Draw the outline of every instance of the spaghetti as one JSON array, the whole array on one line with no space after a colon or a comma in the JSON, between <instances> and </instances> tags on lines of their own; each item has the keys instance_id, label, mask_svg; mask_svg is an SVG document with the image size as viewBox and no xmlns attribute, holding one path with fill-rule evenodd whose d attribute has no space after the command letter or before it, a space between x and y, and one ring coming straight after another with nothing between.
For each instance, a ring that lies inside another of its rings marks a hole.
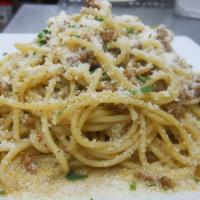
<instances>
[{"instance_id":1,"label":"spaghetti","mask_svg":"<svg viewBox=\"0 0 200 200\"><path fill-rule=\"evenodd\" d=\"M200 95L200 76L192 72L189 65L174 52L170 45L173 34L162 25L152 28L143 24L136 16L112 16L110 4L106 1L86 1L86 6L80 10L80 14L69 16L63 13L49 20L47 29L43 30L34 41L28 44L16 44L18 52L6 55L0 62L0 149L1 153L0 180L8 190L14 190L15 186L10 180L7 171L8 166L12 164L12 160L23 152L31 154L33 150L39 155L53 154L57 160L62 171L66 173L77 167L105 168L118 165L119 167L132 169L135 165L145 167L144 173L149 173L148 167L156 162L163 168L170 167L174 169L187 169L195 172L200 163L200 109L199 105ZM33 168L29 165L28 170L33 172ZM161 180L168 183L165 176Z\"/></svg>"}]
</instances>

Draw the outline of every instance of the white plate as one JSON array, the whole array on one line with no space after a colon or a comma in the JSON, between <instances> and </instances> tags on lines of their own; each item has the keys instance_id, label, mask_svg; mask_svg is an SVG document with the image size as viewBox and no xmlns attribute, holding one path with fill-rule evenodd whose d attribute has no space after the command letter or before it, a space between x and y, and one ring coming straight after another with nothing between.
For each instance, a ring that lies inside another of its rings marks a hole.
<instances>
[{"instance_id":1,"label":"white plate","mask_svg":"<svg viewBox=\"0 0 200 200\"><path fill-rule=\"evenodd\" d=\"M97 187L91 184L91 189L86 192L85 195L79 196L73 195L69 197L66 196L61 199L72 200L89 200L91 196L95 200L190 200L188 199L196 200L200 200L200 191L192 192L166 192L161 193L157 192L146 192L143 190L138 189L136 192L130 192L128 186L123 184L119 184L114 181L111 185L104 187ZM174 40L172 45L179 55L185 58L187 62L193 65L194 70L200 72L200 46L193 41L189 38L184 36L176 36ZM15 51L14 44L17 42L27 42L32 41L36 34L0 34L0 58L4 52L8 52L7 53ZM46 199L60 199L55 196L51 198L47 197L48 198L38 198L36 193L34 194L31 199L36 199L36 198L41 200ZM7 196L9 197L0 197L0 200L6 200L15 199L15 197ZM71 188L71 189L75 191L80 189L78 184ZM57 192L62 194L62 190ZM23 193L23 198L21 199L26 199Z\"/></svg>"}]
</instances>

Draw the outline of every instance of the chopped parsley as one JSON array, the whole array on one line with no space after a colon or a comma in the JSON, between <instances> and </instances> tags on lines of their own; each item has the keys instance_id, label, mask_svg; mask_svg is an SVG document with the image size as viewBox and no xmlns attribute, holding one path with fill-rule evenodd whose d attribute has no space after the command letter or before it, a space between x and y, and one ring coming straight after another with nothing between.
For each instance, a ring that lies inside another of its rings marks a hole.
<instances>
[{"instance_id":1,"label":"chopped parsley","mask_svg":"<svg viewBox=\"0 0 200 200\"><path fill-rule=\"evenodd\" d=\"M6 195L6 194L5 190L0 190L0 195Z\"/></svg>"},{"instance_id":2,"label":"chopped parsley","mask_svg":"<svg viewBox=\"0 0 200 200\"><path fill-rule=\"evenodd\" d=\"M140 76L136 78L138 79L138 80L144 83L146 83L147 80L150 80L150 77L146 76L147 77L143 76Z\"/></svg>"},{"instance_id":3,"label":"chopped parsley","mask_svg":"<svg viewBox=\"0 0 200 200\"><path fill-rule=\"evenodd\" d=\"M194 176L193 179L196 183L200 182L200 178L196 176Z\"/></svg>"},{"instance_id":4,"label":"chopped parsley","mask_svg":"<svg viewBox=\"0 0 200 200\"><path fill-rule=\"evenodd\" d=\"M128 91L134 95L139 92L136 90L130 90Z\"/></svg>"},{"instance_id":5,"label":"chopped parsley","mask_svg":"<svg viewBox=\"0 0 200 200\"><path fill-rule=\"evenodd\" d=\"M145 86L143 87L139 90L143 93L149 93L154 91L154 88L151 86Z\"/></svg>"},{"instance_id":6,"label":"chopped parsley","mask_svg":"<svg viewBox=\"0 0 200 200\"><path fill-rule=\"evenodd\" d=\"M37 36L37 41L40 46L44 45L45 44L46 44L48 38L51 33L51 31L47 29L44 29L44 30L40 32Z\"/></svg>"},{"instance_id":7,"label":"chopped parsley","mask_svg":"<svg viewBox=\"0 0 200 200\"><path fill-rule=\"evenodd\" d=\"M99 21L103 22L104 20L105 19L101 17L97 17L96 20Z\"/></svg>"},{"instance_id":8,"label":"chopped parsley","mask_svg":"<svg viewBox=\"0 0 200 200\"><path fill-rule=\"evenodd\" d=\"M46 34L51 34L51 31L47 29L45 29L42 31Z\"/></svg>"},{"instance_id":9,"label":"chopped parsley","mask_svg":"<svg viewBox=\"0 0 200 200\"><path fill-rule=\"evenodd\" d=\"M89 70L91 74L95 73L95 72L98 67L94 66L90 66Z\"/></svg>"},{"instance_id":10,"label":"chopped parsley","mask_svg":"<svg viewBox=\"0 0 200 200\"><path fill-rule=\"evenodd\" d=\"M132 182L129 186L129 189L132 191L136 191L136 182Z\"/></svg>"},{"instance_id":11,"label":"chopped parsley","mask_svg":"<svg viewBox=\"0 0 200 200\"><path fill-rule=\"evenodd\" d=\"M103 79L105 80L109 80L110 78L105 70L102 75Z\"/></svg>"},{"instance_id":12,"label":"chopped parsley","mask_svg":"<svg viewBox=\"0 0 200 200\"><path fill-rule=\"evenodd\" d=\"M149 34L149 38L152 38L152 34Z\"/></svg>"},{"instance_id":13,"label":"chopped parsley","mask_svg":"<svg viewBox=\"0 0 200 200\"><path fill-rule=\"evenodd\" d=\"M103 50L106 51L107 51L108 48L106 43L104 43L103 46Z\"/></svg>"},{"instance_id":14,"label":"chopped parsley","mask_svg":"<svg viewBox=\"0 0 200 200\"><path fill-rule=\"evenodd\" d=\"M171 188L169 187L165 186L161 188L165 191L167 191Z\"/></svg>"},{"instance_id":15,"label":"chopped parsley","mask_svg":"<svg viewBox=\"0 0 200 200\"><path fill-rule=\"evenodd\" d=\"M140 91L136 90L130 90L128 91L134 95L137 93L141 92L145 94L148 93L155 91L153 90L155 89L151 86L145 86L141 88L140 87Z\"/></svg>"},{"instance_id":16,"label":"chopped parsley","mask_svg":"<svg viewBox=\"0 0 200 200\"><path fill-rule=\"evenodd\" d=\"M68 27L73 28L75 28L77 26L69 24Z\"/></svg>"},{"instance_id":17,"label":"chopped parsley","mask_svg":"<svg viewBox=\"0 0 200 200\"><path fill-rule=\"evenodd\" d=\"M63 111L59 111L57 114L58 118L59 117L63 114Z\"/></svg>"},{"instance_id":18,"label":"chopped parsley","mask_svg":"<svg viewBox=\"0 0 200 200\"><path fill-rule=\"evenodd\" d=\"M80 38L80 35L76 34L74 35L69 35L72 37Z\"/></svg>"},{"instance_id":19,"label":"chopped parsley","mask_svg":"<svg viewBox=\"0 0 200 200\"><path fill-rule=\"evenodd\" d=\"M156 185L156 183L155 182L151 182L146 186L151 187L155 187Z\"/></svg>"},{"instance_id":20,"label":"chopped parsley","mask_svg":"<svg viewBox=\"0 0 200 200\"><path fill-rule=\"evenodd\" d=\"M85 175L81 175L72 170L70 171L69 172L65 177L67 180L74 181L82 180L87 178L89 176Z\"/></svg>"},{"instance_id":21,"label":"chopped parsley","mask_svg":"<svg viewBox=\"0 0 200 200\"><path fill-rule=\"evenodd\" d=\"M133 28L131 27L127 27L126 30L128 34L133 34L134 32Z\"/></svg>"}]
</instances>

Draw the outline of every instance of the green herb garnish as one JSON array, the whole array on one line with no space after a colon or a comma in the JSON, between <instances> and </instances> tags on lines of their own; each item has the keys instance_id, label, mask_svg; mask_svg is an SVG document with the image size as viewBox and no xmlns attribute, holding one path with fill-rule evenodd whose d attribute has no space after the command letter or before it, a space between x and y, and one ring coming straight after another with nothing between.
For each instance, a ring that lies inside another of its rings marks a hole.
<instances>
[{"instance_id":1,"label":"green herb garnish","mask_svg":"<svg viewBox=\"0 0 200 200\"><path fill-rule=\"evenodd\" d=\"M0 190L0 195L6 195L6 194L5 190Z\"/></svg>"},{"instance_id":2,"label":"green herb garnish","mask_svg":"<svg viewBox=\"0 0 200 200\"><path fill-rule=\"evenodd\" d=\"M76 34L74 35L69 35L72 37L80 38L80 35Z\"/></svg>"},{"instance_id":3,"label":"green herb garnish","mask_svg":"<svg viewBox=\"0 0 200 200\"><path fill-rule=\"evenodd\" d=\"M143 93L149 93L154 91L154 88L151 86L145 86L143 87L139 90Z\"/></svg>"},{"instance_id":4,"label":"green herb garnish","mask_svg":"<svg viewBox=\"0 0 200 200\"><path fill-rule=\"evenodd\" d=\"M74 171L71 170L65 177L67 179L71 181L75 181L82 180L88 177L87 175L82 175L78 174Z\"/></svg>"},{"instance_id":5,"label":"green herb garnish","mask_svg":"<svg viewBox=\"0 0 200 200\"><path fill-rule=\"evenodd\" d=\"M75 28L77 26L69 24L68 27L73 28Z\"/></svg>"},{"instance_id":6,"label":"green herb garnish","mask_svg":"<svg viewBox=\"0 0 200 200\"><path fill-rule=\"evenodd\" d=\"M57 114L57 116L61 116L63 113L63 111L59 111Z\"/></svg>"},{"instance_id":7,"label":"green herb garnish","mask_svg":"<svg viewBox=\"0 0 200 200\"><path fill-rule=\"evenodd\" d=\"M104 18L100 17L99 17L96 18L97 21L102 21L100 22L104 21Z\"/></svg>"},{"instance_id":8,"label":"green herb garnish","mask_svg":"<svg viewBox=\"0 0 200 200\"><path fill-rule=\"evenodd\" d=\"M149 34L149 38L152 38L152 34Z\"/></svg>"},{"instance_id":9,"label":"green herb garnish","mask_svg":"<svg viewBox=\"0 0 200 200\"><path fill-rule=\"evenodd\" d=\"M147 93L155 91L153 90L155 89L151 86L145 86L141 88L140 87L140 91L136 90L130 90L128 91L134 95L137 93L142 92L143 93ZM142 78L142 80L143 80L143 79Z\"/></svg>"},{"instance_id":10,"label":"green herb garnish","mask_svg":"<svg viewBox=\"0 0 200 200\"><path fill-rule=\"evenodd\" d=\"M196 183L200 182L200 178L196 176L194 176L193 179Z\"/></svg>"},{"instance_id":11,"label":"green herb garnish","mask_svg":"<svg viewBox=\"0 0 200 200\"><path fill-rule=\"evenodd\" d=\"M128 91L134 95L139 92L136 90L130 90Z\"/></svg>"},{"instance_id":12,"label":"green herb garnish","mask_svg":"<svg viewBox=\"0 0 200 200\"><path fill-rule=\"evenodd\" d=\"M97 71L95 70L99 67L94 66L90 66L90 70L89 68L90 74L93 74Z\"/></svg>"},{"instance_id":13,"label":"green herb garnish","mask_svg":"<svg viewBox=\"0 0 200 200\"><path fill-rule=\"evenodd\" d=\"M129 186L129 189L132 191L136 191L136 182L132 182Z\"/></svg>"},{"instance_id":14,"label":"green herb garnish","mask_svg":"<svg viewBox=\"0 0 200 200\"><path fill-rule=\"evenodd\" d=\"M107 51L108 48L106 43L104 43L103 46L103 50L106 51Z\"/></svg>"},{"instance_id":15,"label":"green herb garnish","mask_svg":"<svg viewBox=\"0 0 200 200\"><path fill-rule=\"evenodd\" d=\"M109 80L110 78L105 70L102 75L103 79L105 80Z\"/></svg>"},{"instance_id":16,"label":"green herb garnish","mask_svg":"<svg viewBox=\"0 0 200 200\"><path fill-rule=\"evenodd\" d=\"M140 76L136 78L138 79L138 80L144 83L146 83L147 80L150 80L150 77L146 76L148 77L142 76Z\"/></svg>"},{"instance_id":17,"label":"green herb garnish","mask_svg":"<svg viewBox=\"0 0 200 200\"><path fill-rule=\"evenodd\" d=\"M49 34L51 34L51 31L47 29L45 29L39 33L37 37L38 37L37 40L37 41L39 44L41 46L45 44L46 44L48 37Z\"/></svg>"},{"instance_id":18,"label":"green herb garnish","mask_svg":"<svg viewBox=\"0 0 200 200\"><path fill-rule=\"evenodd\" d=\"M156 183L155 182L151 182L146 186L151 187L155 187L156 185Z\"/></svg>"},{"instance_id":19,"label":"green herb garnish","mask_svg":"<svg viewBox=\"0 0 200 200\"><path fill-rule=\"evenodd\" d=\"M171 188L166 186L162 188L164 191L167 191Z\"/></svg>"},{"instance_id":20,"label":"green herb garnish","mask_svg":"<svg viewBox=\"0 0 200 200\"><path fill-rule=\"evenodd\" d=\"M46 34L51 34L51 31L47 29L45 29L42 31Z\"/></svg>"},{"instance_id":21,"label":"green herb garnish","mask_svg":"<svg viewBox=\"0 0 200 200\"><path fill-rule=\"evenodd\" d=\"M126 29L128 34L133 34L134 32L133 28L131 27L127 27Z\"/></svg>"}]
</instances>

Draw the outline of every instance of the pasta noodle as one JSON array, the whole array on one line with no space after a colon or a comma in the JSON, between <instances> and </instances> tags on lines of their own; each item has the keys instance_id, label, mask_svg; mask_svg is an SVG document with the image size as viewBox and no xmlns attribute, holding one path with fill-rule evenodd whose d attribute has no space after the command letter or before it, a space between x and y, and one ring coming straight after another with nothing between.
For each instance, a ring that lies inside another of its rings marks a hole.
<instances>
[{"instance_id":1,"label":"pasta noodle","mask_svg":"<svg viewBox=\"0 0 200 200\"><path fill-rule=\"evenodd\" d=\"M33 149L40 155L53 154L60 166L60 170L66 174L77 167L105 168L116 166L123 168L134 169L134 165L144 167L143 173L149 174L151 165L157 163L163 169L170 168L176 170L185 168L194 172L200 164L200 109L199 105L200 93L200 76L192 71L187 63L174 52L170 45L172 38L172 33L162 25L152 28L142 23L136 16L112 16L110 4L106 1L86 1L86 5L77 15L69 16L63 13L49 20L48 27L41 32L34 41L28 44L16 44L17 52L5 56L0 62L0 149L1 156L0 173L0 180L7 190L11 191L15 189L15 183L11 183L7 169L16 157L20 157L22 151L30 155Z\"/></svg>"}]
</instances>

